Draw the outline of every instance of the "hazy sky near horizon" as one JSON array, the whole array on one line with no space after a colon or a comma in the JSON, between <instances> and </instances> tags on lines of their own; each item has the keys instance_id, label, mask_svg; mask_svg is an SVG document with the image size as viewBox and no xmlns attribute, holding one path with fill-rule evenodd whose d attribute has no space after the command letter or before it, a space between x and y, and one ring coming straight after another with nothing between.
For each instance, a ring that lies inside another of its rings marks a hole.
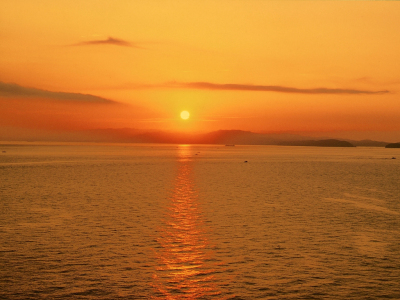
<instances>
[{"instance_id":1,"label":"hazy sky near horizon","mask_svg":"<svg viewBox=\"0 0 400 300\"><path fill-rule=\"evenodd\" d=\"M0 1L0 132L18 132L22 130L61 131L101 128L125 128L197 132L225 129L237 129L264 132L288 131L315 134L400 141L400 3L396 1L276 1L248 0L156 1L112 0L80 1L17 0L13 1ZM192 116L187 120L179 119L181 110L188 110Z\"/></svg>"}]
</instances>

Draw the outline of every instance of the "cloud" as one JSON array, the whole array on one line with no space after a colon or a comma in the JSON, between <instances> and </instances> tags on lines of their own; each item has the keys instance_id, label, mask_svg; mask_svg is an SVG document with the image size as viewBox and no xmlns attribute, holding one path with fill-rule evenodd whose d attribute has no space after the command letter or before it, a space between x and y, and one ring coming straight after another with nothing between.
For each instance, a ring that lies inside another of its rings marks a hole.
<instances>
[{"instance_id":1,"label":"cloud","mask_svg":"<svg viewBox=\"0 0 400 300\"><path fill-rule=\"evenodd\" d=\"M324 88L304 89L291 87L277 86L256 85L234 84L219 84L207 82L194 82L184 83L175 82L166 84L166 87L179 88L199 89L206 90L214 90L237 91L251 91L272 92L289 93L312 94L382 94L389 93L389 90L375 91L364 90L350 89L338 89Z\"/></svg>"},{"instance_id":2,"label":"cloud","mask_svg":"<svg viewBox=\"0 0 400 300\"><path fill-rule=\"evenodd\" d=\"M113 45L127 47L131 47L140 49L144 49L136 44L132 43L129 42L124 40L111 37L106 38L108 39L100 40L92 40L78 43L73 45L74 46L81 46L100 45Z\"/></svg>"},{"instance_id":3,"label":"cloud","mask_svg":"<svg viewBox=\"0 0 400 300\"><path fill-rule=\"evenodd\" d=\"M309 94L382 94L391 93L387 90L373 91L369 90L349 89L336 89L320 87L322 88L304 89L291 87L279 86L258 85L244 84L219 84L207 82L190 82L184 83L175 81L161 84L126 84L118 88L125 89L155 89L164 88L187 89L212 90L229 91L247 91L270 92L288 93Z\"/></svg>"},{"instance_id":4,"label":"cloud","mask_svg":"<svg viewBox=\"0 0 400 300\"><path fill-rule=\"evenodd\" d=\"M63 101L75 101L83 103L93 103L116 104L117 102L97 96L88 94L74 93L60 92L56 92L27 87L23 87L16 84L0 82L0 97L26 97L45 98Z\"/></svg>"}]
</instances>

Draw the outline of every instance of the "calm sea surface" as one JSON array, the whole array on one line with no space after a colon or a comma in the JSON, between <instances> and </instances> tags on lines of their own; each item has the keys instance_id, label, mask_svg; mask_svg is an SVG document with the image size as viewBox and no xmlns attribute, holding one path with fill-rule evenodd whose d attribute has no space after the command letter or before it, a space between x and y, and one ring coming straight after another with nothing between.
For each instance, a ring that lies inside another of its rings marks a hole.
<instances>
[{"instance_id":1,"label":"calm sea surface","mask_svg":"<svg viewBox=\"0 0 400 300\"><path fill-rule=\"evenodd\" d=\"M237 146L127 145L0 145L0 299L400 299L400 149L370 148L331 148L263 146Z\"/></svg>"}]
</instances>

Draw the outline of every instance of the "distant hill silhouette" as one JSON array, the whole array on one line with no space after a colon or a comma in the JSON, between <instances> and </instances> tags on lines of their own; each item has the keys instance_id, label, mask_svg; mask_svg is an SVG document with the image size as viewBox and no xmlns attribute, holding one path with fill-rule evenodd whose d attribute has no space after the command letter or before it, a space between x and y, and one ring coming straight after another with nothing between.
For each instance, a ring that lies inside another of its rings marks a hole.
<instances>
[{"instance_id":1,"label":"distant hill silhouette","mask_svg":"<svg viewBox=\"0 0 400 300\"><path fill-rule=\"evenodd\" d=\"M381 141L365 140L358 141L350 140L346 140L349 142L354 145L358 147L358 146L367 147L384 147L389 143Z\"/></svg>"},{"instance_id":2,"label":"distant hill silhouette","mask_svg":"<svg viewBox=\"0 0 400 300\"><path fill-rule=\"evenodd\" d=\"M100 129L85 130L59 134L55 133L50 135L23 135L19 138L13 138L12 141L41 141L84 142L129 143L158 143L181 144L210 144L233 145L271 145L337 147L351 147L358 146L383 147L389 144L388 142L365 140L359 141L336 139L326 137L316 138L308 137L296 134L286 133L257 133L249 131L235 130L221 130L205 133L194 133L170 132L157 130L149 131L140 130L132 128L104 128ZM0 136L0 140L9 141L11 140L9 136Z\"/></svg>"},{"instance_id":3,"label":"distant hill silhouette","mask_svg":"<svg viewBox=\"0 0 400 300\"><path fill-rule=\"evenodd\" d=\"M388 144L384 147L387 148L400 148L400 143L391 143L389 144Z\"/></svg>"},{"instance_id":4,"label":"distant hill silhouette","mask_svg":"<svg viewBox=\"0 0 400 300\"><path fill-rule=\"evenodd\" d=\"M202 134L177 133L160 131L144 132L139 132L136 130L126 129L105 129L92 131L98 139L100 132L104 133L102 141L109 140L113 142L120 141L120 142L159 143L170 143L175 144L179 143L190 144L195 144L250 145L270 145L305 146L336 147L355 147L351 142L334 139L312 140L308 137L292 134L286 134L275 133L270 134L256 133L248 131L236 130L220 130Z\"/></svg>"},{"instance_id":5,"label":"distant hill silhouette","mask_svg":"<svg viewBox=\"0 0 400 300\"><path fill-rule=\"evenodd\" d=\"M285 140L302 140L305 138L299 135L283 134L268 134L256 133L248 131L234 130L220 130L204 134L201 138L200 136L201 143L214 144L225 144L248 145L276 145Z\"/></svg>"},{"instance_id":6,"label":"distant hill silhouette","mask_svg":"<svg viewBox=\"0 0 400 300\"><path fill-rule=\"evenodd\" d=\"M281 145L300 146L307 146L328 147L355 147L354 145L349 142L333 139L326 139L324 140L316 140L296 141L290 141L281 143Z\"/></svg>"}]
</instances>

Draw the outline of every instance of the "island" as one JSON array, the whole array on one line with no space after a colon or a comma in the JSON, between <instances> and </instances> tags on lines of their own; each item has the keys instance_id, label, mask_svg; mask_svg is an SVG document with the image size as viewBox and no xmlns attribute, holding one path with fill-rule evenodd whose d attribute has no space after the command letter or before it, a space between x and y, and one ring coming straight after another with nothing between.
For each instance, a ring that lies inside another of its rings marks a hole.
<instances>
[{"instance_id":1,"label":"island","mask_svg":"<svg viewBox=\"0 0 400 300\"><path fill-rule=\"evenodd\" d=\"M284 142L280 144L282 145L295 146L306 146L327 147L357 147L349 142L333 139L326 139L324 140L310 140L298 141Z\"/></svg>"},{"instance_id":2,"label":"island","mask_svg":"<svg viewBox=\"0 0 400 300\"><path fill-rule=\"evenodd\" d=\"M400 148L400 143L391 143L389 144L388 144L384 147L387 148Z\"/></svg>"}]
</instances>

